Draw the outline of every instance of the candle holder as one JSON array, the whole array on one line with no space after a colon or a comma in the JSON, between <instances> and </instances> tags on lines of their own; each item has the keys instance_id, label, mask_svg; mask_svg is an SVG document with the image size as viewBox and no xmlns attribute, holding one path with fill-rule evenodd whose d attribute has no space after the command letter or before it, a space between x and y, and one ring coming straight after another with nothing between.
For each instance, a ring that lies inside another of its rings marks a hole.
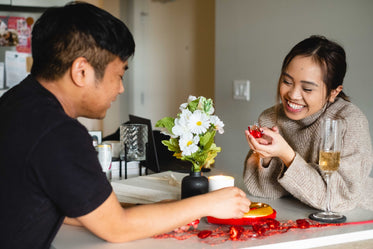
<instances>
[{"instance_id":1,"label":"candle holder","mask_svg":"<svg viewBox=\"0 0 373 249\"><path fill-rule=\"evenodd\" d=\"M142 176L142 163L146 161L146 153L148 149L148 127L144 124L122 124L120 127L120 136L121 146L120 159L125 161L125 179L127 179L127 163L131 161L139 161L139 175ZM120 168L120 177L122 177L121 166Z\"/></svg>"},{"instance_id":2,"label":"candle holder","mask_svg":"<svg viewBox=\"0 0 373 249\"><path fill-rule=\"evenodd\" d=\"M212 191L217 190L222 188L234 186L234 177L230 176L220 175L216 175L214 176L210 176L208 177L209 183L209 192Z\"/></svg>"}]
</instances>

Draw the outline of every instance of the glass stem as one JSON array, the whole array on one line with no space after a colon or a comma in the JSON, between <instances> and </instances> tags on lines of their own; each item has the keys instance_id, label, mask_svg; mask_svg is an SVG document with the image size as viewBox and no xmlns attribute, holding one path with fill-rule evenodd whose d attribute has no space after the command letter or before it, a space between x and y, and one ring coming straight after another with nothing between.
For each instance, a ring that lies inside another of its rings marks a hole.
<instances>
[{"instance_id":1,"label":"glass stem","mask_svg":"<svg viewBox=\"0 0 373 249\"><path fill-rule=\"evenodd\" d=\"M330 202L330 197L331 195L330 190L331 192L330 185L330 179L331 173L327 173L325 174L326 186L326 208L325 212L328 213L332 212L331 211Z\"/></svg>"}]
</instances>

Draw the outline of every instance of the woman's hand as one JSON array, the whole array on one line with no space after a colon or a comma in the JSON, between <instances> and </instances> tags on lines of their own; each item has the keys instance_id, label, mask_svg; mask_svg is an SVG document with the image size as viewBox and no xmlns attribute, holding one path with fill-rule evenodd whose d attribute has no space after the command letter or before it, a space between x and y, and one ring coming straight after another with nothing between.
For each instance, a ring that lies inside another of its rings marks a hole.
<instances>
[{"instance_id":1,"label":"woman's hand","mask_svg":"<svg viewBox=\"0 0 373 249\"><path fill-rule=\"evenodd\" d=\"M265 158L278 157L282 160L287 167L291 164L295 156L295 152L280 134L278 129L275 125L272 129L264 127L260 128L263 132L262 138L255 139L248 131L245 131L246 138L249 145L252 150L256 153L258 153L261 158Z\"/></svg>"},{"instance_id":2,"label":"woman's hand","mask_svg":"<svg viewBox=\"0 0 373 249\"><path fill-rule=\"evenodd\" d=\"M244 214L250 210L250 204L251 204L250 200L246 198L246 193L240 189L236 187L229 187L210 192L203 197L209 199L204 202L207 209L208 214L206 215L222 219L235 218L242 218Z\"/></svg>"}]
</instances>

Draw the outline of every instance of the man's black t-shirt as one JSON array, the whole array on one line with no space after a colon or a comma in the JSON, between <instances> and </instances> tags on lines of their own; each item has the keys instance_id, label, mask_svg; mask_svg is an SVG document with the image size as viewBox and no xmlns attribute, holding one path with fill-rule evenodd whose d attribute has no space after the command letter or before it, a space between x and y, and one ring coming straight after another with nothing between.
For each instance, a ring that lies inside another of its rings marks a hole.
<instances>
[{"instance_id":1,"label":"man's black t-shirt","mask_svg":"<svg viewBox=\"0 0 373 249\"><path fill-rule=\"evenodd\" d=\"M49 248L51 243L62 223L65 216L72 217L78 217L93 211L107 199L112 190L111 186L101 169L91 138L86 128L76 120L67 116L57 99L30 75L18 85L7 91L0 99L0 248Z\"/></svg>"}]
</instances>

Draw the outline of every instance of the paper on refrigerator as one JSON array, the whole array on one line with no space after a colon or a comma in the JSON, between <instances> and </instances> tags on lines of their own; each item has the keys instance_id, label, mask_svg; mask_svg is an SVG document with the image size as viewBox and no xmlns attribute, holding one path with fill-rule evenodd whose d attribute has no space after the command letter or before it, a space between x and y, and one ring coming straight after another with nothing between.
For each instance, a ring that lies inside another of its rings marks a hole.
<instances>
[{"instance_id":1,"label":"paper on refrigerator","mask_svg":"<svg viewBox=\"0 0 373 249\"><path fill-rule=\"evenodd\" d=\"M6 79L5 84L7 88L10 88L21 82L28 74L30 70L30 64L31 54L27 53L21 53L14 51L6 51L5 56L5 65Z\"/></svg>"},{"instance_id":2,"label":"paper on refrigerator","mask_svg":"<svg viewBox=\"0 0 373 249\"><path fill-rule=\"evenodd\" d=\"M1 89L5 88L4 79L4 66L5 68L4 62L0 62L0 89Z\"/></svg>"}]
</instances>

